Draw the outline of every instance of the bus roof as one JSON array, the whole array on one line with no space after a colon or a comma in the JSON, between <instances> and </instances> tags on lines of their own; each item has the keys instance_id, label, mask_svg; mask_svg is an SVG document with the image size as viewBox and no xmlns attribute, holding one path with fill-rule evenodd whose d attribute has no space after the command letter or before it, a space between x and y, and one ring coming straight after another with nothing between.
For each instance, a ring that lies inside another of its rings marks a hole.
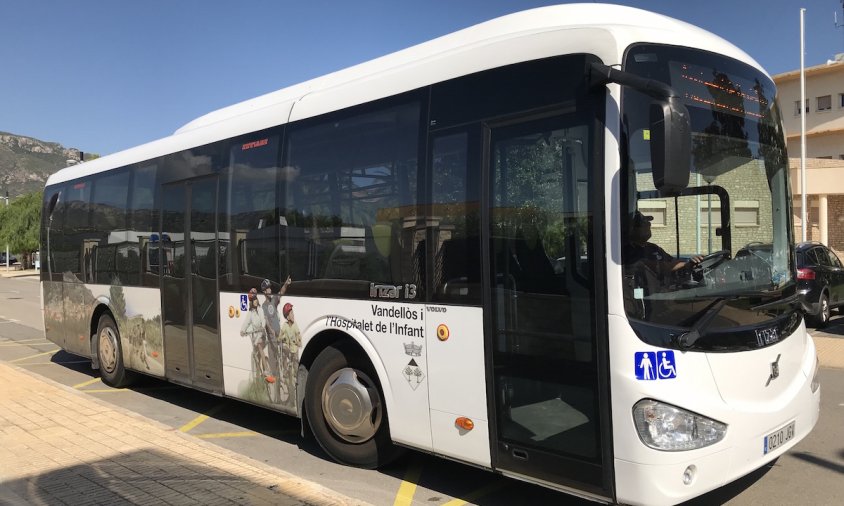
<instances>
[{"instance_id":1,"label":"bus roof","mask_svg":"<svg viewBox=\"0 0 844 506\"><path fill-rule=\"evenodd\" d=\"M202 145L409 91L457 77L514 63L570 53L592 53L608 64L620 64L626 47L639 41L701 48L740 60L762 70L760 65L744 52L716 35L684 22L658 14L630 7L605 4L566 4L528 10L494 19L364 63L208 113L184 125L170 136L58 171L48 179L47 185L68 181L82 176L132 164Z\"/></svg>"}]
</instances>

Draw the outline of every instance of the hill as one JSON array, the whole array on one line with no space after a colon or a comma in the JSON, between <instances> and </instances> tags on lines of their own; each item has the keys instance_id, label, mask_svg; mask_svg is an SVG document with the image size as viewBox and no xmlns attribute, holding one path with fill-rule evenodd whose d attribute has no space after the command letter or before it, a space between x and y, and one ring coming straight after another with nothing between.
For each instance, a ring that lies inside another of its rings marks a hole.
<instances>
[{"instance_id":1,"label":"hill","mask_svg":"<svg viewBox=\"0 0 844 506\"><path fill-rule=\"evenodd\" d=\"M0 132L0 193L7 191L12 198L28 193L42 190L49 175L68 165L67 160L79 160L81 152L77 149L64 147L59 143L41 141L33 138Z\"/></svg>"}]
</instances>

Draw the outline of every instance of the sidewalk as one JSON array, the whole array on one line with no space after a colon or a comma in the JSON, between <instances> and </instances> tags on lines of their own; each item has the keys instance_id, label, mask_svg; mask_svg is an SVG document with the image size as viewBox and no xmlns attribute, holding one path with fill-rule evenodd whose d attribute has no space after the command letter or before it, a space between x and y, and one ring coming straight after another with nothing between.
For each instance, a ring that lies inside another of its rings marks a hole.
<instances>
[{"instance_id":1,"label":"sidewalk","mask_svg":"<svg viewBox=\"0 0 844 506\"><path fill-rule=\"evenodd\" d=\"M181 505L234 504L301 505L343 505L362 504L319 485L184 434L157 422L98 400L81 392L42 378L0 361L0 504L72 505L163 504Z\"/></svg>"},{"instance_id":2,"label":"sidewalk","mask_svg":"<svg viewBox=\"0 0 844 506\"><path fill-rule=\"evenodd\" d=\"M21 269L15 269L13 265L7 271L5 264L0 264L0 277L11 277L34 276L40 276L40 270L30 269L25 270Z\"/></svg>"}]
</instances>

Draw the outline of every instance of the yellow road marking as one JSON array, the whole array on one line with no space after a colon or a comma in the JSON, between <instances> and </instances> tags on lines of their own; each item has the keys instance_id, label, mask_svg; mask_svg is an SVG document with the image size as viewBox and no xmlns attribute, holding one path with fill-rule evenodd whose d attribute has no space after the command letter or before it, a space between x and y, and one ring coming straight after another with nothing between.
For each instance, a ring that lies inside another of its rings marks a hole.
<instances>
[{"instance_id":1,"label":"yellow road marking","mask_svg":"<svg viewBox=\"0 0 844 506\"><path fill-rule=\"evenodd\" d=\"M31 366L41 366L56 365L73 364L86 363L90 363L90 360L81 360L79 361L67 361L45 362L29 362L25 364L20 365L28 367Z\"/></svg>"},{"instance_id":2,"label":"yellow road marking","mask_svg":"<svg viewBox=\"0 0 844 506\"><path fill-rule=\"evenodd\" d=\"M462 506L470 502L475 501L489 494L505 487L507 483L503 481L499 481L490 484L466 495L462 498L454 499L443 504L442 506Z\"/></svg>"},{"instance_id":3,"label":"yellow road marking","mask_svg":"<svg viewBox=\"0 0 844 506\"><path fill-rule=\"evenodd\" d=\"M212 415L221 409L226 404L224 403L213 407L207 411L203 414L198 416L191 421L179 428L179 432L188 432L205 421Z\"/></svg>"},{"instance_id":4,"label":"yellow road marking","mask_svg":"<svg viewBox=\"0 0 844 506\"><path fill-rule=\"evenodd\" d=\"M101 381L101 377L97 377L90 380L74 385L73 384L73 388L79 389L84 387Z\"/></svg>"},{"instance_id":5,"label":"yellow road marking","mask_svg":"<svg viewBox=\"0 0 844 506\"><path fill-rule=\"evenodd\" d=\"M82 389L79 391L86 393L111 393L128 392L133 391L140 392L158 390L169 390L181 388L176 386L166 386L164 387L154 387L132 388L134 389L126 388L117 388L95 389Z\"/></svg>"},{"instance_id":6,"label":"yellow road marking","mask_svg":"<svg viewBox=\"0 0 844 506\"><path fill-rule=\"evenodd\" d=\"M9 363L16 363L24 361L30 359L46 355L52 354L56 352L61 351L58 348L53 350L25 357L23 357L9 361Z\"/></svg>"},{"instance_id":7,"label":"yellow road marking","mask_svg":"<svg viewBox=\"0 0 844 506\"><path fill-rule=\"evenodd\" d=\"M196 437L204 439L229 438L246 437L251 437L263 435L283 435L298 434L298 431L292 430L286 431L269 431L261 433L249 431L216 433L197 434Z\"/></svg>"},{"instance_id":8,"label":"yellow road marking","mask_svg":"<svg viewBox=\"0 0 844 506\"><path fill-rule=\"evenodd\" d=\"M0 346L6 346L25 345L36 342L41 343L46 343L48 344L52 342L44 338L31 338L33 339L17 340L8 340L4 339L0 344Z\"/></svg>"},{"instance_id":9,"label":"yellow road marking","mask_svg":"<svg viewBox=\"0 0 844 506\"><path fill-rule=\"evenodd\" d=\"M417 485L422 472L422 466L420 462L414 460L409 467L400 486L394 501L394 506L408 506L412 504Z\"/></svg>"},{"instance_id":10,"label":"yellow road marking","mask_svg":"<svg viewBox=\"0 0 844 506\"><path fill-rule=\"evenodd\" d=\"M216 433L200 434L195 437L205 439L228 438L249 437L258 436L259 434L255 432L247 431L242 432L236 432Z\"/></svg>"}]
</instances>

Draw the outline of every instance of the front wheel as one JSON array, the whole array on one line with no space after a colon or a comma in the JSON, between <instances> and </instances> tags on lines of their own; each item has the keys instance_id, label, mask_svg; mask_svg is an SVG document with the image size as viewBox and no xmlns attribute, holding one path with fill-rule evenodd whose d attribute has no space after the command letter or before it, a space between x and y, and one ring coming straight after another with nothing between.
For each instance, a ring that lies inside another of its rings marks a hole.
<instances>
[{"instance_id":1,"label":"front wheel","mask_svg":"<svg viewBox=\"0 0 844 506\"><path fill-rule=\"evenodd\" d=\"M318 355L310 369L306 386L305 401L306 415L310 428L323 450L340 463L357 467L372 469L385 465L399 456L401 452L390 440L386 409L380 389L368 359L348 346L329 346Z\"/></svg>"},{"instance_id":2,"label":"front wheel","mask_svg":"<svg viewBox=\"0 0 844 506\"><path fill-rule=\"evenodd\" d=\"M105 313L99 319L97 335L97 353L102 381L109 386L120 388L129 385L135 378L134 374L125 369L122 353L122 349L118 329L112 317Z\"/></svg>"}]
</instances>

